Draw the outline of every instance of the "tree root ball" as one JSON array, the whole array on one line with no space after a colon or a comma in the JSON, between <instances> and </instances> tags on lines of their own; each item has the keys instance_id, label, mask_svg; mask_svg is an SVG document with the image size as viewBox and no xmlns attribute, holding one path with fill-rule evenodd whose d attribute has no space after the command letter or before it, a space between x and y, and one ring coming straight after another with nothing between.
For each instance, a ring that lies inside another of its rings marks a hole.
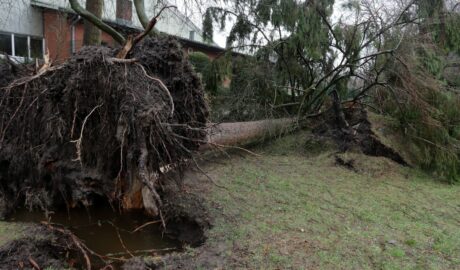
<instances>
[{"instance_id":1,"label":"tree root ball","mask_svg":"<svg viewBox=\"0 0 460 270\"><path fill-rule=\"evenodd\" d=\"M186 59L177 41L169 37L148 38L133 49L129 58L137 61L117 61L114 57L117 51L103 47L86 47L62 65L51 67L42 74L17 80L0 90L0 195L13 205L24 204L29 207L42 209L60 206L73 207L82 204L88 207L102 199L118 204L124 209L142 208L146 199L161 205L161 200L156 191L161 184L158 179L166 167L181 170L206 138L205 128L208 117L208 110L201 82ZM143 187L148 187L152 198L142 198Z\"/></svg>"}]
</instances>

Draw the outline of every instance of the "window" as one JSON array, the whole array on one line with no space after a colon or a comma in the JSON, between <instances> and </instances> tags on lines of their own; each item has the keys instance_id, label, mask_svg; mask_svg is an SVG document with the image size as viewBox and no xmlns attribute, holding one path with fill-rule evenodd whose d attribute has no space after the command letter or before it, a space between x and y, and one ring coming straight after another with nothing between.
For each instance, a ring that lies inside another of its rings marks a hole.
<instances>
[{"instance_id":1,"label":"window","mask_svg":"<svg viewBox=\"0 0 460 270\"><path fill-rule=\"evenodd\" d=\"M31 37L30 40L30 57L33 58L43 58L43 40L40 38L35 38Z\"/></svg>"},{"instance_id":2,"label":"window","mask_svg":"<svg viewBox=\"0 0 460 270\"><path fill-rule=\"evenodd\" d=\"M192 40L196 39L195 38L195 31L190 31L189 35L189 39Z\"/></svg>"},{"instance_id":3,"label":"window","mask_svg":"<svg viewBox=\"0 0 460 270\"><path fill-rule=\"evenodd\" d=\"M14 41L15 55L13 56L28 57L29 57L28 50L28 46L27 37L14 35Z\"/></svg>"},{"instance_id":4,"label":"window","mask_svg":"<svg viewBox=\"0 0 460 270\"><path fill-rule=\"evenodd\" d=\"M26 61L30 58L43 58L43 45L44 47L43 39L41 38L24 35L8 33L0 33L0 54L5 52L9 55L14 57L23 58L18 60L22 61Z\"/></svg>"},{"instance_id":5,"label":"window","mask_svg":"<svg viewBox=\"0 0 460 270\"><path fill-rule=\"evenodd\" d=\"M6 34L0 33L0 53L5 53L9 55L12 55L12 49L11 34Z\"/></svg>"}]
</instances>

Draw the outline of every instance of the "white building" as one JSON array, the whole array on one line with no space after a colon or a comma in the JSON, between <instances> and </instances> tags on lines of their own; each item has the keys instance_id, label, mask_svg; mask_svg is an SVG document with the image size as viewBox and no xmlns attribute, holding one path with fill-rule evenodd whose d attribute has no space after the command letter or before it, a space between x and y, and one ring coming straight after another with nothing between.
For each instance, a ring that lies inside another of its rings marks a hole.
<instances>
[{"instance_id":1,"label":"white building","mask_svg":"<svg viewBox=\"0 0 460 270\"><path fill-rule=\"evenodd\" d=\"M16 57L41 57L47 48L55 58L65 58L82 46L82 20L71 10L69 0L0 0L0 51ZM168 9L163 12L155 29L170 35L176 36L189 45L183 45L189 49L194 48L193 44L199 47L198 50L203 51L209 55L209 49L212 54L224 50L213 43L205 42L201 29L192 22L185 16L175 9ZM142 26L138 19L132 0L104 0L103 20L110 24L140 30ZM145 6L147 17L154 17L162 6L157 4L157 0L145 0ZM85 0L79 0L80 4L85 7ZM60 53L54 52L59 49L63 51Z\"/></svg>"}]
</instances>

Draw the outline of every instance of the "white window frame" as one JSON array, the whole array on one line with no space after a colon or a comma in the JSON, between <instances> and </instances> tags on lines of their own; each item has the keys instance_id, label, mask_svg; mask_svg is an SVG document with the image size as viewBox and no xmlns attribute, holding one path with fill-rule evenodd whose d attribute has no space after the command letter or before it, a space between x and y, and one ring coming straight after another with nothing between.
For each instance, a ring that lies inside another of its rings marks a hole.
<instances>
[{"instance_id":1,"label":"white window frame","mask_svg":"<svg viewBox=\"0 0 460 270\"><path fill-rule=\"evenodd\" d=\"M31 37L39 39L43 40L42 41L42 51L43 57L45 54L45 39L42 37L33 36L29 35L25 35L17 34L18 36L22 36L27 38L27 45L28 57L16 56L15 45L15 34L13 33L4 32L0 32L0 34L9 35L11 36L11 55L8 55L17 61L23 63L28 59L32 59L31 56ZM1 57L3 58L3 56L0 56Z\"/></svg>"}]
</instances>

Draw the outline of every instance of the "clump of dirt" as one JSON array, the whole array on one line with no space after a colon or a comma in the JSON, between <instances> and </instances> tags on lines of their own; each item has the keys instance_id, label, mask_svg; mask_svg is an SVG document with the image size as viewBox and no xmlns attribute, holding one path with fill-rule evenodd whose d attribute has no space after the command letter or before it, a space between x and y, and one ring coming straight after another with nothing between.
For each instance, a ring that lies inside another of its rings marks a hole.
<instances>
[{"instance_id":1,"label":"clump of dirt","mask_svg":"<svg viewBox=\"0 0 460 270\"><path fill-rule=\"evenodd\" d=\"M353 159L345 159L342 157L338 155L335 156L335 161L337 165L341 166L353 171L357 172L357 170L355 166L355 160Z\"/></svg>"},{"instance_id":2,"label":"clump of dirt","mask_svg":"<svg viewBox=\"0 0 460 270\"><path fill-rule=\"evenodd\" d=\"M379 156L370 156L360 153L344 152L346 153L338 153L334 155L334 161L336 165L341 166L356 173L363 175L367 175L373 178L379 178L383 176L387 177L391 174L396 174L400 173L400 168L399 164L388 158Z\"/></svg>"},{"instance_id":3,"label":"clump of dirt","mask_svg":"<svg viewBox=\"0 0 460 270\"><path fill-rule=\"evenodd\" d=\"M14 80L21 76L25 75L22 69L18 66L8 62L9 61L0 59L0 88L2 88L6 86Z\"/></svg>"},{"instance_id":4,"label":"clump of dirt","mask_svg":"<svg viewBox=\"0 0 460 270\"><path fill-rule=\"evenodd\" d=\"M168 225L166 228L166 233L176 239L193 247L196 247L202 244L206 241L206 233L211 227L212 222L205 206L203 199L191 193L179 192L180 193L175 192L166 197L164 208L165 216Z\"/></svg>"},{"instance_id":5,"label":"clump of dirt","mask_svg":"<svg viewBox=\"0 0 460 270\"><path fill-rule=\"evenodd\" d=\"M43 269L48 268L57 269L61 269L78 266L77 262L81 262L83 258L77 247L68 235L54 231L44 226L35 226L30 228L26 234L28 237L12 241L0 248L0 261L1 269L36 269L36 265Z\"/></svg>"},{"instance_id":6,"label":"clump of dirt","mask_svg":"<svg viewBox=\"0 0 460 270\"><path fill-rule=\"evenodd\" d=\"M367 111L362 108L351 107L349 108L344 108L344 115L349 127L347 130L343 130L338 126L335 115L332 111L327 112L315 121L316 125L313 129L314 136L332 138L339 148L340 152L354 151L363 153L367 155L379 157L379 156L388 158L402 165L407 165L407 162L396 151L382 143L373 131L372 126L368 118ZM338 158L337 164L352 168L354 164L349 164L345 161Z\"/></svg>"},{"instance_id":7,"label":"clump of dirt","mask_svg":"<svg viewBox=\"0 0 460 270\"><path fill-rule=\"evenodd\" d=\"M167 166L181 170L206 138L205 126L208 118L208 111L201 82L186 59L176 40L170 37L148 38L133 49L130 57L138 60L131 62L117 62L113 58L117 51L102 47L86 47L62 65L52 67L39 76L26 77L11 83L0 92L0 192L11 208L25 203L26 207L44 209L62 206L73 207L78 205L91 206L102 200L107 200L122 209L143 208L147 202L154 202L153 212L163 204L157 191L165 178L159 177Z\"/></svg>"}]
</instances>

